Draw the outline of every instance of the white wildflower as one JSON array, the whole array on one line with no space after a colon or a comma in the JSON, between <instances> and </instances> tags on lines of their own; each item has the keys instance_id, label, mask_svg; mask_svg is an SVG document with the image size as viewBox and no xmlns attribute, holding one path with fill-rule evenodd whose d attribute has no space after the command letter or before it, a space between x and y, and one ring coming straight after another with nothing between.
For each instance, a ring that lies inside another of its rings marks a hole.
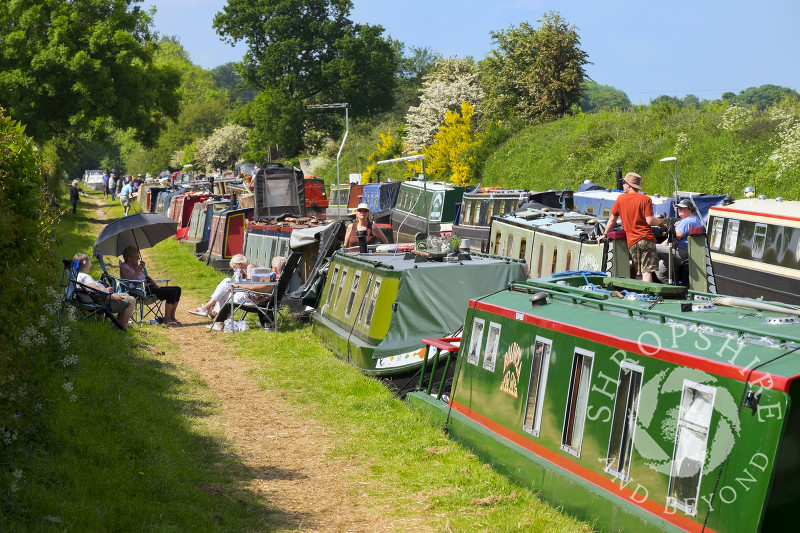
<instances>
[{"instance_id":1,"label":"white wildflower","mask_svg":"<svg viewBox=\"0 0 800 533\"><path fill-rule=\"evenodd\" d=\"M733 133L740 131L753 121L753 114L749 109L735 105L728 108L723 114L721 128L726 131Z\"/></svg>"},{"instance_id":2,"label":"white wildflower","mask_svg":"<svg viewBox=\"0 0 800 533\"><path fill-rule=\"evenodd\" d=\"M75 394L71 394L69 398L70 403L71 402L75 402L77 400L77 396Z\"/></svg>"},{"instance_id":3,"label":"white wildflower","mask_svg":"<svg viewBox=\"0 0 800 533\"><path fill-rule=\"evenodd\" d=\"M66 368L73 365L77 364L79 361L79 357L76 355L67 355L62 358L61 362L62 366Z\"/></svg>"},{"instance_id":4,"label":"white wildflower","mask_svg":"<svg viewBox=\"0 0 800 533\"><path fill-rule=\"evenodd\" d=\"M73 384L70 382L65 382L62 386L62 387L65 391L70 392L73 390Z\"/></svg>"},{"instance_id":5,"label":"white wildflower","mask_svg":"<svg viewBox=\"0 0 800 533\"><path fill-rule=\"evenodd\" d=\"M12 471L12 476L16 478L17 479L21 479L23 474L22 470L18 468Z\"/></svg>"},{"instance_id":6,"label":"white wildflower","mask_svg":"<svg viewBox=\"0 0 800 533\"><path fill-rule=\"evenodd\" d=\"M16 481L12 481L9 486L9 488L10 492L15 493L19 490L19 489L18 485Z\"/></svg>"},{"instance_id":7,"label":"white wildflower","mask_svg":"<svg viewBox=\"0 0 800 533\"><path fill-rule=\"evenodd\" d=\"M682 153L689 149L689 139L688 135L684 132L679 132L677 138L674 150L675 153Z\"/></svg>"}]
</instances>

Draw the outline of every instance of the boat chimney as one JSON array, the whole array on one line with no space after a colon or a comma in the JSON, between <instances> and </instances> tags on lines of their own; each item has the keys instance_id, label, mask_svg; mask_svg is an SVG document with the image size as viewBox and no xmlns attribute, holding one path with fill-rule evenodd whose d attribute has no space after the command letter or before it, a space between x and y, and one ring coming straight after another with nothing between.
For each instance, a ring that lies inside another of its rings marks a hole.
<instances>
[{"instance_id":1,"label":"boat chimney","mask_svg":"<svg viewBox=\"0 0 800 533\"><path fill-rule=\"evenodd\" d=\"M623 184L622 167L616 167L616 189L618 190L622 190L623 188Z\"/></svg>"},{"instance_id":2,"label":"boat chimney","mask_svg":"<svg viewBox=\"0 0 800 533\"><path fill-rule=\"evenodd\" d=\"M367 242L367 231L365 230L356 231L359 245L359 253L365 254L368 253Z\"/></svg>"}]
</instances>

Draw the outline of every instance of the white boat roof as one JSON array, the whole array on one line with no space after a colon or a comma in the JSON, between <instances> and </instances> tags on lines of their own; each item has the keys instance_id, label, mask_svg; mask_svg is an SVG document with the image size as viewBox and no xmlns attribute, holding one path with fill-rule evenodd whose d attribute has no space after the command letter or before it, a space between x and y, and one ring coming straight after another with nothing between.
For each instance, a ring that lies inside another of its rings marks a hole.
<instances>
[{"instance_id":1,"label":"white boat roof","mask_svg":"<svg viewBox=\"0 0 800 533\"><path fill-rule=\"evenodd\" d=\"M745 218L750 220L769 221L784 223L788 223L793 226L800 226L800 201L787 201L772 199L745 198L737 200L733 203L725 206L712 206L708 214L733 218Z\"/></svg>"}]
</instances>

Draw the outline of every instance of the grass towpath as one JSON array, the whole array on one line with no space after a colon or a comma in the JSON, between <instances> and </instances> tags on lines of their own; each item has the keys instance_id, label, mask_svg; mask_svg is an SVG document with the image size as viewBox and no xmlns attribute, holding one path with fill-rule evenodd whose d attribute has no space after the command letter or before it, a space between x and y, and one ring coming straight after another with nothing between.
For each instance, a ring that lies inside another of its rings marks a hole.
<instances>
[{"instance_id":1,"label":"grass towpath","mask_svg":"<svg viewBox=\"0 0 800 533\"><path fill-rule=\"evenodd\" d=\"M39 465L41 481L34 488L40 493L25 494L28 515L43 517L29 530L186 531L548 531L587 531L591 528L540 502L531 491L512 483L446 437L423 416L392 395L384 385L334 358L308 327L299 326L270 334L258 329L236 333L208 332L206 320L185 311L202 303L222 276L201 264L178 242L169 240L142 252L153 278L170 277L184 289L177 316L184 326L173 328L154 326L135 327L129 335L109 330L104 323L90 325L83 347L106 342L109 354L84 363L80 376L71 377L79 401L64 404L52 430L51 445L58 448ZM105 220L120 217L122 209L94 196L81 204L89 224L73 231L88 234L69 244L82 250L95 237Z\"/></svg>"}]
</instances>

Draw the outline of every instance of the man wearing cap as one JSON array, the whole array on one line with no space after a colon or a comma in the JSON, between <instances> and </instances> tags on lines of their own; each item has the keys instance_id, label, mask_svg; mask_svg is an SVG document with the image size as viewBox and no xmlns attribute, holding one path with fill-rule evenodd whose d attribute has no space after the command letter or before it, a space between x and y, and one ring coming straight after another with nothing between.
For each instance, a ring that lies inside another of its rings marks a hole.
<instances>
[{"instance_id":1,"label":"man wearing cap","mask_svg":"<svg viewBox=\"0 0 800 533\"><path fill-rule=\"evenodd\" d=\"M603 234L598 237L598 245L614 227L619 218L626 233L627 243L637 279L653 282L653 274L658 268L658 258L656 248L656 239L650 226L662 224L662 220L654 216L652 202L649 196L638 193L642 188L640 175L630 172L625 175L623 182L623 193L616 200L611 210L611 214Z\"/></svg>"},{"instance_id":2,"label":"man wearing cap","mask_svg":"<svg viewBox=\"0 0 800 533\"><path fill-rule=\"evenodd\" d=\"M370 210L367 203L359 203L355 211L356 217L356 221L348 227L344 240L344 245L347 249L359 246L357 231L366 231L367 244L374 244L376 240L384 244L388 244L388 239L377 226L374 226L370 219Z\"/></svg>"},{"instance_id":3,"label":"man wearing cap","mask_svg":"<svg viewBox=\"0 0 800 533\"><path fill-rule=\"evenodd\" d=\"M677 243L673 248L673 256L676 266L688 257L688 245L687 238L690 228L695 227L703 227L703 222L694 212L694 207L689 199L685 199L675 204L676 211L680 219L675 224L675 235L677 239ZM669 237L656 246L659 259L659 267L657 272L658 278L665 281L668 274Z\"/></svg>"}]
</instances>

